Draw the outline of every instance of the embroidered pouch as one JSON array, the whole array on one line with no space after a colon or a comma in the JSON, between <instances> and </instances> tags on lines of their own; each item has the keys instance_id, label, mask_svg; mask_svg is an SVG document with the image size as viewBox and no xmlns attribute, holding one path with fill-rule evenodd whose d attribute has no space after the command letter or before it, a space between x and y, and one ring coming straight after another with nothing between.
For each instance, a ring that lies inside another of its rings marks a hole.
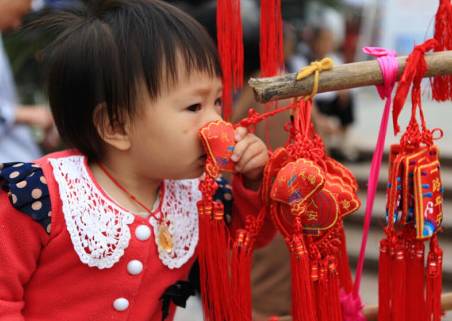
<instances>
[{"instance_id":1,"label":"embroidered pouch","mask_svg":"<svg viewBox=\"0 0 452 321\"><path fill-rule=\"evenodd\" d=\"M289 156L285 148L277 148L271 155L269 160L264 168L263 179L261 186L261 196L264 201L270 197L270 193L272 186L274 180L279 170L283 167L290 161Z\"/></svg>"},{"instance_id":2,"label":"embroidered pouch","mask_svg":"<svg viewBox=\"0 0 452 321\"><path fill-rule=\"evenodd\" d=\"M332 191L325 184L325 175L322 169L312 161L305 159L299 159L289 163L279 171L271 191L271 197L272 199L290 206L290 211L284 211L284 213L291 213L292 216L299 216L301 220L301 225L304 232L310 234L318 235L320 231L328 229L334 225L338 217L338 207ZM289 229L291 217L282 219L288 224L287 229Z\"/></svg>"},{"instance_id":3,"label":"embroidered pouch","mask_svg":"<svg viewBox=\"0 0 452 321\"><path fill-rule=\"evenodd\" d=\"M351 186L345 183L341 178L328 173L327 176L325 187L327 189L332 193L337 203L340 217L343 217L353 213L358 210L361 205L361 203L357 195Z\"/></svg>"},{"instance_id":4,"label":"embroidered pouch","mask_svg":"<svg viewBox=\"0 0 452 321\"><path fill-rule=\"evenodd\" d=\"M356 179L349 169L347 168L343 165L330 157L326 156L325 158L325 162L327 170L327 172L341 178L344 183L344 185L350 186L355 193L358 189L358 184Z\"/></svg>"},{"instance_id":5,"label":"embroidered pouch","mask_svg":"<svg viewBox=\"0 0 452 321\"><path fill-rule=\"evenodd\" d=\"M329 188L329 186L325 186L323 189L313 195L307 202L305 211L301 217L302 226L304 234L315 235L320 235L321 232L328 230L334 226L338 219L339 215L339 206L332 192Z\"/></svg>"},{"instance_id":6,"label":"embroidered pouch","mask_svg":"<svg viewBox=\"0 0 452 321\"><path fill-rule=\"evenodd\" d=\"M235 131L232 124L219 120L220 121L210 122L200 130L200 135L202 139L203 145L210 158L214 161L214 165L221 171L234 172L234 163L230 158L234 150L235 144Z\"/></svg>"},{"instance_id":7,"label":"embroidered pouch","mask_svg":"<svg viewBox=\"0 0 452 321\"><path fill-rule=\"evenodd\" d=\"M427 239L433 236L437 231L441 224L443 216L442 208L444 187L443 189L440 174L440 166L438 158L437 147L432 147L429 152L425 154L425 160L414 169L414 189L416 236L419 239Z\"/></svg>"},{"instance_id":8,"label":"embroidered pouch","mask_svg":"<svg viewBox=\"0 0 452 321\"><path fill-rule=\"evenodd\" d=\"M387 201L386 208L387 222L389 221L389 217L393 214L393 222L394 224L400 221L402 215L401 210L402 212L402 163L406 155L400 154L400 145L392 145L390 153L390 162L388 182L387 191Z\"/></svg>"},{"instance_id":9,"label":"embroidered pouch","mask_svg":"<svg viewBox=\"0 0 452 321\"><path fill-rule=\"evenodd\" d=\"M429 147L421 147L417 149L412 151L404 158L402 166L402 185L402 212L401 223L403 224L414 223L414 187L413 180L414 170L424 159L429 150Z\"/></svg>"},{"instance_id":10,"label":"embroidered pouch","mask_svg":"<svg viewBox=\"0 0 452 321\"><path fill-rule=\"evenodd\" d=\"M324 186L325 180L324 174L322 169L311 161L306 159L300 159L289 163L280 170L273 185L271 193L271 199L290 205L304 201Z\"/></svg>"}]
</instances>

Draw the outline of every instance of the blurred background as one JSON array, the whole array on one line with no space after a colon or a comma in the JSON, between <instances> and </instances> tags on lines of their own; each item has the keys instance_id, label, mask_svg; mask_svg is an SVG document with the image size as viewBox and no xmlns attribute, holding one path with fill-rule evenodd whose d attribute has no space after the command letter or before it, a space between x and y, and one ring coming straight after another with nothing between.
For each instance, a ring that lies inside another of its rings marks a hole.
<instances>
[{"instance_id":1,"label":"blurred background","mask_svg":"<svg viewBox=\"0 0 452 321\"><path fill-rule=\"evenodd\" d=\"M396 50L399 55L407 55L415 45L430 37L433 32L434 17L439 1L408 0L281 0L284 23L285 68L287 72L295 72L312 61L329 55L338 64L370 59L361 52L364 46L378 46ZM368 87L333 93L320 94L316 98L314 120L331 154L351 169L360 183L362 208L345 222L347 231L348 248L352 267L356 265L360 245L365 203L365 193L371 157L375 144L384 103L377 94L375 88ZM256 252L253 276L253 291L256 320L264 320L270 315L286 315L290 313L290 266L287 252L283 240L278 238L267 248ZM2 36L16 84L19 102L25 105L47 105L43 67L39 63L39 51L53 36L35 31L2 30ZM441 104L432 102L430 98L429 83L424 82L424 107L428 124L432 128L439 127L444 130L444 138L438 142L442 152L442 170L443 184L446 188L444 231L441 242L445 255L444 268L444 291L452 291L452 219L449 215L452 211L452 128L449 123L452 118L452 107L449 102ZM366 304L377 304L378 243L382 236L382 228L384 224L385 194L388 164L386 157L381 172L365 265L365 275L361 289L363 300ZM259 75L259 0L241 0L245 48L245 65L246 78ZM175 0L171 2L192 15L205 26L215 39L215 0ZM234 120L245 116L249 107L264 110L254 100L251 90L247 86L235 96ZM42 10L57 10L68 5L74 5L75 1L67 0L32 1L36 9L24 16L24 22L30 21ZM289 115L280 115L265 125L271 130L270 143L274 148L284 143L285 133L282 128ZM63 146L59 144L45 145L47 130L31 125L33 136L44 153ZM178 320L201 320L200 302L192 301L187 310L178 312ZM398 140L389 127L386 147ZM402 116L401 124L407 124L408 115L406 111ZM452 320L450 312L443 320ZM258 133L264 134L262 127Z\"/></svg>"}]
</instances>

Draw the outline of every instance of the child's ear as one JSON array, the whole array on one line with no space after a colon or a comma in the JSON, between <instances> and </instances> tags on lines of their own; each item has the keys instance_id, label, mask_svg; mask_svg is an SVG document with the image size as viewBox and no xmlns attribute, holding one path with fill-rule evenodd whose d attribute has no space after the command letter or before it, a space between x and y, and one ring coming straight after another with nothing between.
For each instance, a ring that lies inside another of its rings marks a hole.
<instances>
[{"instance_id":1,"label":"child's ear","mask_svg":"<svg viewBox=\"0 0 452 321\"><path fill-rule=\"evenodd\" d=\"M123 127L111 123L107 112L105 104L100 104L96 106L93 116L93 123L98 133L98 134L105 143L121 151L126 151L130 149L131 145L129 134L128 120Z\"/></svg>"}]
</instances>

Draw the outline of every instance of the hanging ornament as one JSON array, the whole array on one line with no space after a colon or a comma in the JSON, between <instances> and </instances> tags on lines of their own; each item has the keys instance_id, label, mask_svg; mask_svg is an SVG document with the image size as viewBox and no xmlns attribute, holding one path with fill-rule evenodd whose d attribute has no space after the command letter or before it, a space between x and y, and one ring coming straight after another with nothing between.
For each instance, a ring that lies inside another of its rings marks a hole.
<instances>
[{"instance_id":1,"label":"hanging ornament","mask_svg":"<svg viewBox=\"0 0 452 321\"><path fill-rule=\"evenodd\" d=\"M161 248L169 254L172 253L173 247L174 246L172 236L168 228L165 223L161 223L159 226L158 231L158 243Z\"/></svg>"},{"instance_id":2,"label":"hanging ornament","mask_svg":"<svg viewBox=\"0 0 452 321\"><path fill-rule=\"evenodd\" d=\"M222 204L212 199L217 187L215 180L223 172L233 173L235 165L230 158L234 150L235 144L235 130L238 126L247 127L249 132L253 132L258 123L276 114L292 108L292 106L287 106L264 114L259 114L250 108L248 117L235 125L222 121L209 122L201 129L199 134L204 148L207 154L205 169L205 177L201 180L199 188L203 196L198 205L200 224L199 258L201 279L201 291L205 316L207 320L223 320L247 321L252 319L251 290L251 283L250 279L252 256L256 240L263 226L269 207L264 205L258 213L247 213L243 220L244 224L235 230L231 236L224 223L224 214ZM273 173L265 170L261 190L269 190ZM262 199L265 205L266 199Z\"/></svg>"},{"instance_id":3,"label":"hanging ornament","mask_svg":"<svg viewBox=\"0 0 452 321\"><path fill-rule=\"evenodd\" d=\"M289 139L286 146L275 151L269 161L266 169L274 178L270 189L263 190L270 204L270 212L275 224L284 237L291 255L292 278L292 315L294 321L317 320L342 320L342 313L339 295L340 289L351 291L351 275L348 264L342 220L346 216L356 211L360 207L360 202L356 194L357 184L352 174L344 167L325 155L323 142L315 132L311 120L312 101L303 99L293 102L293 120L289 126Z\"/></svg>"},{"instance_id":4,"label":"hanging ornament","mask_svg":"<svg viewBox=\"0 0 452 321\"><path fill-rule=\"evenodd\" d=\"M442 252L438 244L437 237L442 219L442 206L443 192L440 174L439 155L438 147L434 143L434 133L439 132L442 137L442 131L438 129L432 131L427 128L421 101L421 81L427 69L424 57L426 51L433 49L437 43L433 38L415 47L408 60L394 99L394 126L398 132L398 117L411 87L412 108L410 121L398 144L391 146L390 155L389 181L387 191L387 225L385 229L386 236L380 244L379 303L379 321L400 320L440 320L441 316L440 300L441 288ZM425 267L424 240L430 239L430 252Z\"/></svg>"},{"instance_id":5,"label":"hanging ornament","mask_svg":"<svg viewBox=\"0 0 452 321\"><path fill-rule=\"evenodd\" d=\"M225 225L223 204L213 198L218 186L216 182L221 170L231 170L232 164L230 157L235 145L233 125L222 121L209 123L200 130L200 137L207 154L204 177L199 184L199 189L202 194L202 199L198 201L199 225L198 257L200 269L200 285L205 319L209 321L216 321L233 320L232 300L230 295L231 289L229 274L229 234Z\"/></svg>"}]
</instances>

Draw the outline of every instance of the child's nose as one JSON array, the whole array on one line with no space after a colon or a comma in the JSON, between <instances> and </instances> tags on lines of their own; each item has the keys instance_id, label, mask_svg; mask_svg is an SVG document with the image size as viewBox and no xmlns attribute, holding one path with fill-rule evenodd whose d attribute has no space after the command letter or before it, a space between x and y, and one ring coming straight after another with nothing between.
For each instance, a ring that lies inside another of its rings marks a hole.
<instances>
[{"instance_id":1,"label":"child's nose","mask_svg":"<svg viewBox=\"0 0 452 321\"><path fill-rule=\"evenodd\" d=\"M222 117L219 110L215 108L210 108L208 113L207 116L206 123L209 122L220 120L222 120Z\"/></svg>"}]
</instances>

